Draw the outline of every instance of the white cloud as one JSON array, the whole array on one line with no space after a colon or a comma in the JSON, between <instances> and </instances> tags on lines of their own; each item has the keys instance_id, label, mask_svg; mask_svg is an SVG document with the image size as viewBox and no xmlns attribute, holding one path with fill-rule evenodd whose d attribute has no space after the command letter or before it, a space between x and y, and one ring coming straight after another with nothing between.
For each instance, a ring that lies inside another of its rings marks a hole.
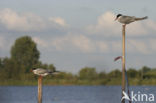
<instances>
[{"instance_id":1,"label":"white cloud","mask_svg":"<svg viewBox=\"0 0 156 103\"><path fill-rule=\"evenodd\" d=\"M59 37L52 40L52 45L58 50L73 51L88 52L93 52L95 50L95 46L94 45L91 41L90 39L83 35L75 35L69 34L63 37Z\"/></svg>"},{"instance_id":2,"label":"white cloud","mask_svg":"<svg viewBox=\"0 0 156 103\"><path fill-rule=\"evenodd\" d=\"M149 49L150 45L148 43L142 40L133 39L135 40L131 39L129 39L128 42L128 46L127 47L129 52L135 52L133 53L137 52L143 54L150 54L148 53L153 52ZM148 42L150 41L148 40L147 40Z\"/></svg>"},{"instance_id":3,"label":"white cloud","mask_svg":"<svg viewBox=\"0 0 156 103\"><path fill-rule=\"evenodd\" d=\"M122 50L122 46L121 41L117 40L114 40L107 43L109 43L108 46L109 44L111 48L110 52L121 52Z\"/></svg>"},{"instance_id":4,"label":"white cloud","mask_svg":"<svg viewBox=\"0 0 156 103\"><path fill-rule=\"evenodd\" d=\"M75 52L92 53L113 53L117 52L118 53L122 52L122 42L119 40L95 40L83 35L73 35L69 34L62 37L60 37L54 38L50 44L51 44L51 46L55 47L56 50L61 51ZM133 53L148 54L156 52L156 48L154 44L156 43L156 40L154 39L136 39L132 38L134 39L127 39L126 46L126 51L129 53Z\"/></svg>"},{"instance_id":5,"label":"white cloud","mask_svg":"<svg viewBox=\"0 0 156 103\"><path fill-rule=\"evenodd\" d=\"M99 41L95 42L95 45L97 49L97 52L105 52L103 53L108 52L109 52L110 49L108 43L104 41Z\"/></svg>"},{"instance_id":6,"label":"white cloud","mask_svg":"<svg viewBox=\"0 0 156 103\"><path fill-rule=\"evenodd\" d=\"M47 42L46 41L41 39L42 38L36 37L31 38L33 39L36 44L37 42L37 45L45 48L49 46Z\"/></svg>"},{"instance_id":7,"label":"white cloud","mask_svg":"<svg viewBox=\"0 0 156 103\"><path fill-rule=\"evenodd\" d=\"M39 30L44 28L45 26L44 22L40 17L33 14L18 14L12 10L10 9L4 9L0 11L0 23L4 25L7 29L11 30L22 31L34 30L37 31L35 30L39 31Z\"/></svg>"},{"instance_id":8,"label":"white cloud","mask_svg":"<svg viewBox=\"0 0 156 103\"><path fill-rule=\"evenodd\" d=\"M119 40L95 40L83 35L79 34L75 35L76 34L67 34L67 35L59 37L51 38L45 40L45 39L37 37L33 37L33 40L37 43L39 47L46 48L49 50L53 51L70 52L88 53L110 53L108 54L115 53L122 53L122 42ZM138 39L132 38L134 39L127 39L126 44L126 51L129 53L133 53L148 54L155 53L156 51L156 46L155 48L156 40L156 39Z\"/></svg>"},{"instance_id":9,"label":"white cloud","mask_svg":"<svg viewBox=\"0 0 156 103\"><path fill-rule=\"evenodd\" d=\"M90 38L90 35L80 34L77 30L76 33L72 33L62 35L64 36L56 37L56 36L52 38L51 37L47 39L41 38L38 36L33 37L33 39L39 46L39 47L51 49L51 50L54 49L58 51L78 52L89 53L97 53L101 52L104 53L121 52L121 41L113 39L114 40L95 40L94 38ZM67 27L68 25L63 18L59 17L52 17L46 20L42 18L39 16L29 13L23 13L21 14L17 13L10 9L2 9L4 10L0 10L0 24L5 26L8 30L23 31L36 31L45 30L50 28L54 28ZM115 16L116 15L109 11L98 17L97 22L97 24L88 26L87 29L90 34L100 34L110 36L114 36L116 37L117 35L121 36L121 24L118 24L120 23L114 21ZM130 53L138 53L147 54L151 53L156 52L155 42L156 40L154 39L149 39L143 40L133 38L135 39L127 39L127 51ZM151 20L147 20L143 22L138 22L131 24L127 26L127 35L145 35L151 32L155 32L156 30L156 22L155 22ZM4 47L5 43L5 42L4 38L0 37L0 48ZM67 31L70 32L72 31Z\"/></svg>"},{"instance_id":10,"label":"white cloud","mask_svg":"<svg viewBox=\"0 0 156 103\"><path fill-rule=\"evenodd\" d=\"M121 25L123 24L119 24L116 20L115 22L114 20L116 16L115 14L109 11L105 13L98 17L97 22L96 24L89 25L87 28L88 33L91 34L99 34L107 36L116 36L120 34L121 34ZM156 32L156 22L153 21L149 19L142 21L138 21L130 24L126 26L127 30L126 31L127 35L131 36L146 35L151 33Z\"/></svg>"},{"instance_id":11,"label":"white cloud","mask_svg":"<svg viewBox=\"0 0 156 103\"><path fill-rule=\"evenodd\" d=\"M86 53L103 52L108 52L108 44L105 42L101 41L97 41L93 40L86 36L79 34L69 34L71 33L68 34L64 36L52 38L46 39L46 40L42 38L37 37L33 37L33 40L37 43L39 47L47 48L49 50L48 48L51 48L52 52L54 50L58 51L67 52L75 52Z\"/></svg>"},{"instance_id":12,"label":"white cloud","mask_svg":"<svg viewBox=\"0 0 156 103\"><path fill-rule=\"evenodd\" d=\"M64 27L67 26L67 25L64 19L60 17L50 17L49 20L50 21Z\"/></svg>"},{"instance_id":13,"label":"white cloud","mask_svg":"<svg viewBox=\"0 0 156 103\"><path fill-rule=\"evenodd\" d=\"M95 33L96 34L100 33L99 34L107 35L118 34L120 31L118 24L115 22L114 21L115 15L111 12L107 12L103 14L104 15L99 16L97 20L97 24L93 25L89 25L87 28L87 29L89 33L93 33L94 34Z\"/></svg>"},{"instance_id":14,"label":"white cloud","mask_svg":"<svg viewBox=\"0 0 156 103\"><path fill-rule=\"evenodd\" d=\"M94 45L93 45L91 40L85 36L84 35L81 35L77 36L73 36L71 39L71 41L76 47L81 48L79 49L85 52L90 52L94 51L95 47L94 49Z\"/></svg>"},{"instance_id":15,"label":"white cloud","mask_svg":"<svg viewBox=\"0 0 156 103\"><path fill-rule=\"evenodd\" d=\"M156 22L151 20L148 20L146 23L146 27L153 32L154 31L155 33L156 29Z\"/></svg>"},{"instance_id":16,"label":"white cloud","mask_svg":"<svg viewBox=\"0 0 156 103\"><path fill-rule=\"evenodd\" d=\"M127 25L126 29L127 27L126 34L132 36L146 35L149 33L148 27L147 29L146 26L143 25L147 25L145 21L143 22L137 21L139 22L135 22L132 24Z\"/></svg>"},{"instance_id":17,"label":"white cloud","mask_svg":"<svg viewBox=\"0 0 156 103\"><path fill-rule=\"evenodd\" d=\"M31 13L17 13L11 9L7 8L7 9L0 10L0 24L4 26L5 28L9 30L20 31L41 31L47 29L59 29L59 27L65 27L67 24L66 25L65 20L60 17L54 18L56 17L49 19L44 19L39 16L36 15ZM58 27L54 26L57 25L56 24L60 26ZM52 21L54 22L51 22Z\"/></svg>"}]
</instances>

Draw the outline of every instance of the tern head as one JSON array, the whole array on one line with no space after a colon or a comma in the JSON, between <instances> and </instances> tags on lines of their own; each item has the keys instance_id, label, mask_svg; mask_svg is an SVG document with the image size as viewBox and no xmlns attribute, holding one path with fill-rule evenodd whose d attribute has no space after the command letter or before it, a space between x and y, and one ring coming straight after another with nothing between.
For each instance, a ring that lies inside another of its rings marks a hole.
<instances>
[{"instance_id":1,"label":"tern head","mask_svg":"<svg viewBox=\"0 0 156 103\"><path fill-rule=\"evenodd\" d=\"M121 14L119 14L117 15L115 20L116 20L121 16L123 15Z\"/></svg>"},{"instance_id":2,"label":"tern head","mask_svg":"<svg viewBox=\"0 0 156 103\"><path fill-rule=\"evenodd\" d=\"M32 71L36 69L37 68L32 68L31 70L30 68L30 72L34 72Z\"/></svg>"}]
</instances>

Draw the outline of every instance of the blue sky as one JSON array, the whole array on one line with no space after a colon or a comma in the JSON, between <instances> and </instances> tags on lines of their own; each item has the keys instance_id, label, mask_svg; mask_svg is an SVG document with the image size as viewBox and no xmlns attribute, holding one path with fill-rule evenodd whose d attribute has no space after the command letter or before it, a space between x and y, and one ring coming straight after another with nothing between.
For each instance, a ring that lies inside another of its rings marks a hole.
<instances>
[{"instance_id":1,"label":"blue sky","mask_svg":"<svg viewBox=\"0 0 156 103\"><path fill-rule=\"evenodd\" d=\"M127 26L127 68L133 67L134 68L140 68L145 65L151 67L156 67L155 63L156 59L156 54L155 56L156 48L155 44L156 42L156 19L155 8L156 0L136 0L138 1L130 0L117 0L119 1L111 0L63 0L65 1L57 0L2 0L0 4L0 57L9 56L10 48L13 44L15 39L22 36L27 35L31 36L36 43L41 53L41 60L45 63L52 63L60 70L69 72L76 73L82 68L86 66L92 67L96 67L98 71L109 71L117 68L121 69L121 62L119 61L114 63L113 61L114 57L121 55L121 24L114 21L115 17L118 13L134 16L140 17L144 16L148 16L150 18L148 20L136 22L131 24Z\"/></svg>"}]
</instances>

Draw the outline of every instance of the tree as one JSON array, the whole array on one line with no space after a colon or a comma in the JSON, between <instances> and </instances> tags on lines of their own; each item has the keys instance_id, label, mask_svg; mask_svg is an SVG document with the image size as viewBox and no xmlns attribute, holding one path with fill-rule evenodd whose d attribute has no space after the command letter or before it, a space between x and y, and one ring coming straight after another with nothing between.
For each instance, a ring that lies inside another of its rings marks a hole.
<instances>
[{"instance_id":1,"label":"tree","mask_svg":"<svg viewBox=\"0 0 156 103\"><path fill-rule=\"evenodd\" d=\"M143 73L144 73L148 72L152 69L146 66L143 66L142 69L141 69Z\"/></svg>"},{"instance_id":2,"label":"tree","mask_svg":"<svg viewBox=\"0 0 156 103\"><path fill-rule=\"evenodd\" d=\"M61 72L59 74L55 75L55 78L59 79L70 80L74 78L74 77L71 73Z\"/></svg>"},{"instance_id":3,"label":"tree","mask_svg":"<svg viewBox=\"0 0 156 103\"><path fill-rule=\"evenodd\" d=\"M139 72L136 70L132 68L130 68L127 72L128 77L133 78L135 78L139 76Z\"/></svg>"},{"instance_id":4,"label":"tree","mask_svg":"<svg viewBox=\"0 0 156 103\"><path fill-rule=\"evenodd\" d=\"M148 66L143 66L140 70L141 74L141 78L143 79L147 76L143 76L148 72L151 71L151 68L147 67Z\"/></svg>"},{"instance_id":5,"label":"tree","mask_svg":"<svg viewBox=\"0 0 156 103\"><path fill-rule=\"evenodd\" d=\"M0 79L4 79L2 78L3 70L3 61L1 57L0 60Z\"/></svg>"},{"instance_id":6,"label":"tree","mask_svg":"<svg viewBox=\"0 0 156 103\"><path fill-rule=\"evenodd\" d=\"M0 71L2 68L3 63L2 65L2 59L0 57Z\"/></svg>"},{"instance_id":7,"label":"tree","mask_svg":"<svg viewBox=\"0 0 156 103\"><path fill-rule=\"evenodd\" d=\"M111 78L121 78L121 74L123 74L117 69L115 70L114 70L109 73L108 72L108 77Z\"/></svg>"},{"instance_id":8,"label":"tree","mask_svg":"<svg viewBox=\"0 0 156 103\"><path fill-rule=\"evenodd\" d=\"M48 65L48 69L52 71L56 71L56 69L54 65L53 64L49 64L51 65Z\"/></svg>"},{"instance_id":9,"label":"tree","mask_svg":"<svg viewBox=\"0 0 156 103\"><path fill-rule=\"evenodd\" d=\"M97 73L95 68L85 67L86 68L82 68L79 73L79 78L82 79L86 79L90 80L98 78L97 77Z\"/></svg>"},{"instance_id":10,"label":"tree","mask_svg":"<svg viewBox=\"0 0 156 103\"><path fill-rule=\"evenodd\" d=\"M100 72L98 75L100 79L103 79L107 77L106 73L104 72Z\"/></svg>"},{"instance_id":11,"label":"tree","mask_svg":"<svg viewBox=\"0 0 156 103\"><path fill-rule=\"evenodd\" d=\"M11 59L15 60L18 64L19 65L21 65L24 69L25 67L25 71L23 72L27 72L25 73L29 72L30 69L39 62L39 58L40 54L38 50L37 51L37 46L35 42L31 39L32 38L28 36L24 36L22 37L21 37L16 40L14 45L12 46L11 51Z\"/></svg>"}]
</instances>

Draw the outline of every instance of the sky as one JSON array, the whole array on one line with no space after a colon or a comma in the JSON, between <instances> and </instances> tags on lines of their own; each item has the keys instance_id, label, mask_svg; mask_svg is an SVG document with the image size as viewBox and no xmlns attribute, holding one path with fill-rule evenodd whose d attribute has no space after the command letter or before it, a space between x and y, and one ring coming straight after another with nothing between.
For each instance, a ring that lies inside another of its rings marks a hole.
<instances>
[{"instance_id":1,"label":"sky","mask_svg":"<svg viewBox=\"0 0 156 103\"><path fill-rule=\"evenodd\" d=\"M135 22L127 25L126 30L126 68L134 68L139 69L144 66L148 66L153 68L156 67L155 63L156 59L156 45L156 6L155 8L156 1L154 0L106 0L52 0L1 0L0 7L0 57L10 57L10 49L16 39L22 36L29 35L35 41L40 52L40 60L44 63L54 64L55 67L59 70L67 72L78 73L79 70L84 67L95 67L99 71L104 71L108 72L115 69L121 69L121 61L113 62L114 58L118 56L122 55L121 41L122 39L122 24L121 24L114 20L117 14L129 15L139 17L148 16L147 20Z\"/></svg>"}]
</instances>

